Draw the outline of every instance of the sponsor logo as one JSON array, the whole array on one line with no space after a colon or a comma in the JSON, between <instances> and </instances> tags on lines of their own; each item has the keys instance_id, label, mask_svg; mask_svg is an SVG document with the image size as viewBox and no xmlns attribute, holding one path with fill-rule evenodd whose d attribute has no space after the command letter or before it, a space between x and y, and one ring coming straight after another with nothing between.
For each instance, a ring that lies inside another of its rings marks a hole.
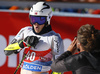
<instances>
[{"instance_id":1,"label":"sponsor logo","mask_svg":"<svg viewBox=\"0 0 100 74\"><path fill-rule=\"evenodd\" d=\"M41 71L42 70L42 66L31 64L25 63L24 61L23 68L24 69L34 71Z\"/></svg>"},{"instance_id":2,"label":"sponsor logo","mask_svg":"<svg viewBox=\"0 0 100 74\"><path fill-rule=\"evenodd\" d=\"M57 50L58 53L59 51L59 41L54 40L56 44Z\"/></svg>"},{"instance_id":3,"label":"sponsor logo","mask_svg":"<svg viewBox=\"0 0 100 74\"><path fill-rule=\"evenodd\" d=\"M28 30L31 30L31 28L28 28Z\"/></svg>"}]
</instances>

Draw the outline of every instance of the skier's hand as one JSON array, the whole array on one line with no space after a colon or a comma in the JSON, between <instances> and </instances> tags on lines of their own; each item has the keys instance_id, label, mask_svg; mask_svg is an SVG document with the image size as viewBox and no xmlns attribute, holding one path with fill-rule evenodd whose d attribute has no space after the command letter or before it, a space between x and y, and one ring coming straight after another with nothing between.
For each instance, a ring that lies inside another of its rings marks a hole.
<instances>
[{"instance_id":1,"label":"skier's hand","mask_svg":"<svg viewBox=\"0 0 100 74\"><path fill-rule=\"evenodd\" d=\"M24 43L25 42L27 46L31 46L35 48L35 47L39 41L39 38L35 36L28 36L24 39Z\"/></svg>"},{"instance_id":2,"label":"skier's hand","mask_svg":"<svg viewBox=\"0 0 100 74\"><path fill-rule=\"evenodd\" d=\"M19 40L18 43L21 48L24 48L23 41L24 40Z\"/></svg>"}]
</instances>

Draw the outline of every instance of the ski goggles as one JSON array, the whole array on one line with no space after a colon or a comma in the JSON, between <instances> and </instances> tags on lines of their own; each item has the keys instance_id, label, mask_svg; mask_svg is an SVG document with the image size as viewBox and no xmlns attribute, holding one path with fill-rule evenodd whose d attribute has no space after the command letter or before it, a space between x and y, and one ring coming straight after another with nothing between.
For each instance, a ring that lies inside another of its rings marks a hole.
<instances>
[{"instance_id":1,"label":"ski goggles","mask_svg":"<svg viewBox=\"0 0 100 74\"><path fill-rule=\"evenodd\" d=\"M33 24L38 23L40 25L45 24L47 20L45 19L48 17L44 16L31 16L30 14L30 22Z\"/></svg>"}]
</instances>

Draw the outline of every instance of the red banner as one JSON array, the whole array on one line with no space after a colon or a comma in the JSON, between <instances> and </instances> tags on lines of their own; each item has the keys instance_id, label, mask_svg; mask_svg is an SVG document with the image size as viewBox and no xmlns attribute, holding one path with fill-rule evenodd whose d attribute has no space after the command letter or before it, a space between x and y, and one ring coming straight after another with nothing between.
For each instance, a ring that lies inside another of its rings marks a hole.
<instances>
[{"instance_id":1,"label":"red banner","mask_svg":"<svg viewBox=\"0 0 100 74\"><path fill-rule=\"evenodd\" d=\"M17 67L21 59L22 53L22 52L17 55L6 57L8 56L5 56L4 52L4 48L9 44L13 37L17 34L20 29L26 26L31 26L30 24L29 17L28 13L14 12L2 12L4 11L0 12L0 51L1 49L0 54L0 70L1 74L8 74L8 71L11 74L13 74ZM100 19L100 18L92 17L85 17L69 16L64 16L54 15L51 20L51 25L53 30L61 35L62 38L64 43L65 50L65 52L68 46L71 42L72 39L73 41L74 36L78 35L77 34L77 31L81 25L87 24L91 24L95 26L98 29L100 29L100 24L99 26L100 22L99 23ZM65 72L65 74L68 73L66 74L71 74L71 72ZM17 73L18 74L20 74L20 68Z\"/></svg>"}]
</instances>

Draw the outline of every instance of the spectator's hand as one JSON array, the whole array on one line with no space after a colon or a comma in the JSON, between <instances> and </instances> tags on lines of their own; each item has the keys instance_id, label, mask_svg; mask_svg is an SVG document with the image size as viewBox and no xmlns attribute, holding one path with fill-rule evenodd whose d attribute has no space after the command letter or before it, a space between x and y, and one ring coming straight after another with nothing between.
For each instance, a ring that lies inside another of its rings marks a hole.
<instances>
[{"instance_id":1,"label":"spectator's hand","mask_svg":"<svg viewBox=\"0 0 100 74\"><path fill-rule=\"evenodd\" d=\"M77 52L76 44L77 40L76 36L74 39L67 49L67 51L69 51L73 54Z\"/></svg>"}]
</instances>

